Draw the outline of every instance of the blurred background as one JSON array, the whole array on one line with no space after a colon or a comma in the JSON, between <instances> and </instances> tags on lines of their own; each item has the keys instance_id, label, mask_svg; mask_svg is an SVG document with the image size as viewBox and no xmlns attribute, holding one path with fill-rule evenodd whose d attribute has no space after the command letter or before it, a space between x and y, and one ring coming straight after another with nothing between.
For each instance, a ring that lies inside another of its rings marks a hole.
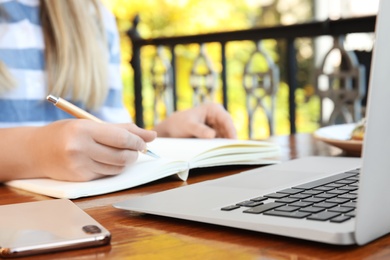
<instances>
[{"instance_id":1,"label":"blurred background","mask_svg":"<svg viewBox=\"0 0 390 260\"><path fill-rule=\"evenodd\" d=\"M378 0L210 0L105 0L105 4L116 16L121 39L122 59L122 71L124 87L124 101L132 116L135 117L134 102L134 72L129 63L132 57L132 43L126 33L133 27L133 19L138 15L139 21L137 28L139 35L144 39L202 34L250 29L312 22L375 15L378 9ZM334 43L334 38L327 36L308 38L300 38L295 41L297 65L297 87L295 91L296 113L296 132L312 132L320 127L320 99L315 93L314 76L324 57ZM252 54L256 47L256 43L249 41L233 41L226 46L227 72L229 111L232 115L240 137L244 139L248 138L263 139L271 135L267 121L266 113L259 111L253 114L253 132L248 136L248 110L246 106L246 93L243 87L243 72L249 59L256 59ZM285 49L277 39L262 40L262 46L279 68L280 77L275 100L274 122L275 128L272 134L283 135L290 134L288 108L288 87L284 65ZM194 105L193 96L194 90L191 84L191 71L200 51L199 43L175 46L177 110L185 109ZM167 114L166 108L154 104L154 94L153 81L151 73L157 51L156 46L144 46L141 53L143 77L142 82L143 104L144 110L143 115L146 128L151 128L156 121L155 106L162 119ZM347 35L343 43L343 49L371 53L374 39L373 33L353 33ZM216 73L221 74L221 46L217 43L207 43L204 48ZM222 103L222 96L218 90L222 85L217 81L213 101ZM258 61L253 66L261 68L264 61L257 57ZM167 59L171 58L169 52L165 52ZM264 99L265 104L272 101ZM334 62L341 58L335 57Z\"/></svg>"}]
</instances>

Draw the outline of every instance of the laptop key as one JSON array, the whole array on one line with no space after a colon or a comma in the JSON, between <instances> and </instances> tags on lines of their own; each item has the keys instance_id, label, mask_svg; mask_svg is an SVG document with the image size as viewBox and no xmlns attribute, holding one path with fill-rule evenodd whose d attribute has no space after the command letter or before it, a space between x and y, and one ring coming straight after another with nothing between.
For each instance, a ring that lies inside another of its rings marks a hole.
<instances>
[{"instance_id":1,"label":"laptop key","mask_svg":"<svg viewBox=\"0 0 390 260\"><path fill-rule=\"evenodd\" d=\"M349 192L347 191L349 190L336 189L335 190L331 190L327 192L330 194L342 195Z\"/></svg>"},{"instance_id":2,"label":"laptop key","mask_svg":"<svg viewBox=\"0 0 390 260\"><path fill-rule=\"evenodd\" d=\"M305 199L310 197L313 195L307 194L297 194L293 195L290 195L289 198L298 199Z\"/></svg>"},{"instance_id":3,"label":"laptop key","mask_svg":"<svg viewBox=\"0 0 390 260\"><path fill-rule=\"evenodd\" d=\"M351 184L356 182L358 180L344 179L342 180L337 181L334 183L339 184Z\"/></svg>"},{"instance_id":4,"label":"laptop key","mask_svg":"<svg viewBox=\"0 0 390 260\"><path fill-rule=\"evenodd\" d=\"M232 205L228 206L221 208L222 211L229 211L240 208L240 206L236 205Z\"/></svg>"},{"instance_id":5,"label":"laptop key","mask_svg":"<svg viewBox=\"0 0 390 260\"><path fill-rule=\"evenodd\" d=\"M264 212L264 215L268 215L284 217L297 218L304 218L310 215L310 213L300 212L301 211L288 212L272 210L273 211L270 211Z\"/></svg>"},{"instance_id":6,"label":"laptop key","mask_svg":"<svg viewBox=\"0 0 390 260\"><path fill-rule=\"evenodd\" d=\"M353 176L355 177L346 178L349 180L359 181L359 176Z\"/></svg>"},{"instance_id":7,"label":"laptop key","mask_svg":"<svg viewBox=\"0 0 390 260\"><path fill-rule=\"evenodd\" d=\"M357 199L357 195L352 194L348 193L350 194L344 194L337 197L342 198L343 198L351 200L353 200Z\"/></svg>"},{"instance_id":8,"label":"laptop key","mask_svg":"<svg viewBox=\"0 0 390 260\"><path fill-rule=\"evenodd\" d=\"M332 198L327 200L326 201L326 202L331 203L333 203L342 204L347 202L351 200L340 198Z\"/></svg>"},{"instance_id":9,"label":"laptop key","mask_svg":"<svg viewBox=\"0 0 390 260\"><path fill-rule=\"evenodd\" d=\"M282 203L272 202L271 203L267 203L262 205L250 208L242 212L245 212L243 213L259 214L272 209L286 205Z\"/></svg>"},{"instance_id":10,"label":"laptop key","mask_svg":"<svg viewBox=\"0 0 390 260\"><path fill-rule=\"evenodd\" d=\"M318 213L325 210L324 208L315 207L311 206L303 208L302 208L299 210L303 212L314 213Z\"/></svg>"},{"instance_id":11,"label":"laptop key","mask_svg":"<svg viewBox=\"0 0 390 260\"><path fill-rule=\"evenodd\" d=\"M310 202L306 202L299 201L289 204L290 206L301 207L305 207L310 206L314 203Z\"/></svg>"},{"instance_id":12,"label":"laptop key","mask_svg":"<svg viewBox=\"0 0 390 260\"><path fill-rule=\"evenodd\" d=\"M333 198L337 196L337 194L323 193L321 194L319 194L315 196L315 197L328 199Z\"/></svg>"},{"instance_id":13,"label":"laptop key","mask_svg":"<svg viewBox=\"0 0 390 260\"><path fill-rule=\"evenodd\" d=\"M340 215L342 216L338 216L336 217L331 219L330 222L337 223L341 223L346 221L352 218L344 215Z\"/></svg>"},{"instance_id":14,"label":"laptop key","mask_svg":"<svg viewBox=\"0 0 390 260\"><path fill-rule=\"evenodd\" d=\"M333 183L331 183L324 186L328 187L339 188L345 186L345 184Z\"/></svg>"},{"instance_id":15,"label":"laptop key","mask_svg":"<svg viewBox=\"0 0 390 260\"><path fill-rule=\"evenodd\" d=\"M289 188L291 189L286 189L278 191L277 193L289 194L291 195L296 194L302 192L302 190L301 189L297 189Z\"/></svg>"},{"instance_id":16,"label":"laptop key","mask_svg":"<svg viewBox=\"0 0 390 260\"><path fill-rule=\"evenodd\" d=\"M327 210L331 212L345 213L349 212L353 210L353 208L344 207L340 206L335 207Z\"/></svg>"},{"instance_id":17,"label":"laptop key","mask_svg":"<svg viewBox=\"0 0 390 260\"><path fill-rule=\"evenodd\" d=\"M354 210L352 211L347 213L344 215L351 217L355 217L356 215L356 211Z\"/></svg>"},{"instance_id":18,"label":"laptop key","mask_svg":"<svg viewBox=\"0 0 390 260\"><path fill-rule=\"evenodd\" d=\"M334 187L324 186L321 186L313 188L315 190L326 192L330 191L334 189Z\"/></svg>"},{"instance_id":19,"label":"laptop key","mask_svg":"<svg viewBox=\"0 0 390 260\"><path fill-rule=\"evenodd\" d=\"M343 203L343 207L357 208L356 207L356 205L357 203L353 201L349 202L348 202L344 204Z\"/></svg>"},{"instance_id":20,"label":"laptop key","mask_svg":"<svg viewBox=\"0 0 390 260\"><path fill-rule=\"evenodd\" d=\"M262 201L269 199L268 198L260 196L261 197L256 197L249 200L259 202Z\"/></svg>"},{"instance_id":21,"label":"laptop key","mask_svg":"<svg viewBox=\"0 0 390 260\"><path fill-rule=\"evenodd\" d=\"M249 207L253 207L263 204L263 202L250 201L250 200L248 201L244 201L236 204L239 206Z\"/></svg>"},{"instance_id":22,"label":"laptop key","mask_svg":"<svg viewBox=\"0 0 390 260\"><path fill-rule=\"evenodd\" d=\"M318 195L322 193L323 193L323 191L315 190L306 190L301 193L303 194L314 195Z\"/></svg>"},{"instance_id":23,"label":"laptop key","mask_svg":"<svg viewBox=\"0 0 390 260\"><path fill-rule=\"evenodd\" d=\"M269 198L278 199L283 198L289 196L289 194L276 193L272 193L270 194L265 195L263 196Z\"/></svg>"},{"instance_id":24,"label":"laptop key","mask_svg":"<svg viewBox=\"0 0 390 260\"><path fill-rule=\"evenodd\" d=\"M311 197L309 198L301 200L304 202L308 202L317 203L321 202L325 200L325 198Z\"/></svg>"},{"instance_id":25,"label":"laptop key","mask_svg":"<svg viewBox=\"0 0 390 260\"><path fill-rule=\"evenodd\" d=\"M338 216L342 214L335 212L323 211L325 212L319 212L321 213L314 214L308 217L307 219L311 220L326 221L333 218Z\"/></svg>"},{"instance_id":26,"label":"laptop key","mask_svg":"<svg viewBox=\"0 0 390 260\"><path fill-rule=\"evenodd\" d=\"M286 197L288 198L284 198L276 200L274 201L276 202L288 204L293 203L299 201L299 199L293 198Z\"/></svg>"},{"instance_id":27,"label":"laptop key","mask_svg":"<svg viewBox=\"0 0 390 260\"><path fill-rule=\"evenodd\" d=\"M299 207L294 207L286 205L287 206L282 206L275 209L276 211L280 211L291 212L295 211L299 209Z\"/></svg>"},{"instance_id":28,"label":"laptop key","mask_svg":"<svg viewBox=\"0 0 390 260\"><path fill-rule=\"evenodd\" d=\"M314 205L316 207L327 208L331 208L336 206L339 205L335 203L321 202Z\"/></svg>"},{"instance_id":29,"label":"laptop key","mask_svg":"<svg viewBox=\"0 0 390 260\"><path fill-rule=\"evenodd\" d=\"M349 186L340 187L339 190L341 190L354 191L358 189L358 186L354 186L348 185Z\"/></svg>"}]
</instances>

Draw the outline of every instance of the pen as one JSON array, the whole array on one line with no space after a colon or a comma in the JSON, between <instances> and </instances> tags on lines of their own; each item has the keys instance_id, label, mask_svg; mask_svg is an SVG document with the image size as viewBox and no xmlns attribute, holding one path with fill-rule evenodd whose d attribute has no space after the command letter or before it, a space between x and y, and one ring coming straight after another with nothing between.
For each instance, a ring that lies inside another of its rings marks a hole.
<instances>
[{"instance_id":1,"label":"pen","mask_svg":"<svg viewBox=\"0 0 390 260\"><path fill-rule=\"evenodd\" d=\"M89 119L95 121L95 122L104 123L102 120L85 111L71 103L59 97L56 97L52 95L47 95L47 100L52 103L57 107L66 112L78 118L83 119ZM141 152L155 158L160 158L160 157L148 149L147 148L144 150L139 152Z\"/></svg>"}]
</instances>

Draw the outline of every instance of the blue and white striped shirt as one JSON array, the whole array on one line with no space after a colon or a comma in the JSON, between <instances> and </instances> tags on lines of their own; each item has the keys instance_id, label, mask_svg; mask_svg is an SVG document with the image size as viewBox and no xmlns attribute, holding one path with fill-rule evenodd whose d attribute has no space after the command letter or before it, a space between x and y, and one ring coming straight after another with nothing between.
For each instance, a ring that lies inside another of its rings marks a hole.
<instances>
[{"instance_id":1,"label":"blue and white striped shirt","mask_svg":"<svg viewBox=\"0 0 390 260\"><path fill-rule=\"evenodd\" d=\"M44 40L39 15L39 0L0 0L0 8L7 14L0 17L0 59L7 67L17 82L17 88L0 95L0 127L8 127L28 125L44 125L53 121L72 117L46 101L47 89L47 81L44 69ZM115 20L112 14L102 6L101 11L108 38L110 59L109 66L109 94L102 108L92 114L108 122L130 122L131 118L123 103L122 96L122 83L120 73L120 60L119 37ZM75 104L83 108L83 104Z\"/></svg>"}]
</instances>

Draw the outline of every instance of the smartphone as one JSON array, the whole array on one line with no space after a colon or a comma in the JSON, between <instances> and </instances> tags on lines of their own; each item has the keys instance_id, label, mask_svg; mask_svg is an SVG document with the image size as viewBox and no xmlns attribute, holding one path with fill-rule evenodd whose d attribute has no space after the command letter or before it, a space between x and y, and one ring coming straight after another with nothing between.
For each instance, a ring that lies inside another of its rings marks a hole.
<instances>
[{"instance_id":1,"label":"smartphone","mask_svg":"<svg viewBox=\"0 0 390 260\"><path fill-rule=\"evenodd\" d=\"M110 243L111 235L109 231L71 201L66 199L54 199L42 201L4 205L0 206L0 257L8 258L32 255L88 247L105 245Z\"/></svg>"}]
</instances>

